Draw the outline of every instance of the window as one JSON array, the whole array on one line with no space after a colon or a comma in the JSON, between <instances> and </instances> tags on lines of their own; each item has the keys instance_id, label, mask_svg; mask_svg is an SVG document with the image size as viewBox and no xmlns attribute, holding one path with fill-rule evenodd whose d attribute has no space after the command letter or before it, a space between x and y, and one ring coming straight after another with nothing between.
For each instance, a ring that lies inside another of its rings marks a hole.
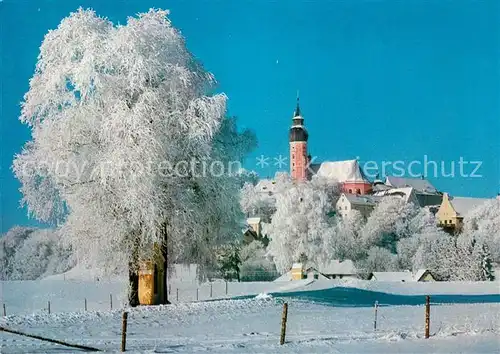
<instances>
[{"instance_id":1,"label":"window","mask_svg":"<svg viewBox=\"0 0 500 354\"><path fill-rule=\"evenodd\" d=\"M314 274L314 279L318 279L319 277L319 275L318 274Z\"/></svg>"},{"instance_id":2,"label":"window","mask_svg":"<svg viewBox=\"0 0 500 354\"><path fill-rule=\"evenodd\" d=\"M336 279L336 275L334 275L333 274L332 279Z\"/></svg>"},{"instance_id":3,"label":"window","mask_svg":"<svg viewBox=\"0 0 500 354\"><path fill-rule=\"evenodd\" d=\"M343 275L340 275L339 278L342 279L343 277Z\"/></svg>"},{"instance_id":4,"label":"window","mask_svg":"<svg viewBox=\"0 0 500 354\"><path fill-rule=\"evenodd\" d=\"M447 224L447 220L444 220L444 224Z\"/></svg>"},{"instance_id":5,"label":"window","mask_svg":"<svg viewBox=\"0 0 500 354\"><path fill-rule=\"evenodd\" d=\"M348 192L352 194L352 189L348 189L350 190Z\"/></svg>"},{"instance_id":6,"label":"window","mask_svg":"<svg viewBox=\"0 0 500 354\"><path fill-rule=\"evenodd\" d=\"M355 190L357 191L357 194L361 194L361 193L360 189Z\"/></svg>"},{"instance_id":7,"label":"window","mask_svg":"<svg viewBox=\"0 0 500 354\"><path fill-rule=\"evenodd\" d=\"M452 224L452 220L449 220L449 224Z\"/></svg>"}]
</instances>

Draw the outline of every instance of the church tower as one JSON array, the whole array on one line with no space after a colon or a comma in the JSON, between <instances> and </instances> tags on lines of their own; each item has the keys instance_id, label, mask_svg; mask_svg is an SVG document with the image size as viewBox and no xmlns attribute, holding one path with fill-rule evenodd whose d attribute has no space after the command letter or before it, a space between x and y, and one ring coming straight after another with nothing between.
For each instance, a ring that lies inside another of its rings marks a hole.
<instances>
[{"instance_id":1,"label":"church tower","mask_svg":"<svg viewBox=\"0 0 500 354\"><path fill-rule=\"evenodd\" d=\"M307 147L308 133L304 126L304 120L301 115L299 103L299 98L297 95L297 103L292 122L292 126L290 129L289 139L290 145L290 174L293 181L302 181L306 180L308 175L307 170L308 160Z\"/></svg>"}]
</instances>

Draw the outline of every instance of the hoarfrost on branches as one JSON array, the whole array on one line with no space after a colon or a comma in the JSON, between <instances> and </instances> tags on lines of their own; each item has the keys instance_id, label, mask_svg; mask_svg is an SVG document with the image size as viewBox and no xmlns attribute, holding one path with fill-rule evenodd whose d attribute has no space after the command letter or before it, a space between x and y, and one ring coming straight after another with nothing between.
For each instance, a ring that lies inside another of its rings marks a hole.
<instances>
[{"instance_id":1,"label":"hoarfrost on branches","mask_svg":"<svg viewBox=\"0 0 500 354\"><path fill-rule=\"evenodd\" d=\"M180 259L199 258L200 263L208 264L213 254L209 246L228 236L234 237L240 212L238 205L238 180L228 173L217 179L209 171L204 174L192 173L192 162L199 169L200 163L232 159L240 160L255 143L255 137L249 132L237 133L235 120L225 119L226 99L225 94L205 95L215 84L213 76L205 71L186 48L184 40L168 19L168 11L153 10L128 19L126 24L117 26L89 10L80 9L63 20L58 27L45 36L30 87L24 98L20 120L31 127L32 139L14 160L13 169L22 186L23 202L33 216L45 221L55 220L60 224L66 242L73 247L75 258L91 266L105 265L108 270L127 268L127 263L137 268L138 260L151 257L154 243L167 246L168 254Z\"/></svg>"},{"instance_id":2,"label":"hoarfrost on branches","mask_svg":"<svg viewBox=\"0 0 500 354\"><path fill-rule=\"evenodd\" d=\"M329 200L328 194L324 189L316 188L313 182L296 183L289 181L280 181L280 192L276 194L276 211L272 217L271 223L263 225L264 234L269 235L271 239L268 246L268 252L273 257L277 270L281 274L289 270L294 262L305 260L318 264L326 261L326 254L323 246L332 228L328 214L332 209L332 204Z\"/></svg>"}]
</instances>

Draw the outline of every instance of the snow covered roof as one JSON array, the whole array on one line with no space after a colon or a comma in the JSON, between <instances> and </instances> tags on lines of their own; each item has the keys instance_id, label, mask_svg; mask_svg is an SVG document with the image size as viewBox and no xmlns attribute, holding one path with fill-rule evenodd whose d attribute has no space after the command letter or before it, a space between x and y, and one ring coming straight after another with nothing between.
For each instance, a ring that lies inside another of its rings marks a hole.
<instances>
[{"instance_id":1,"label":"snow covered roof","mask_svg":"<svg viewBox=\"0 0 500 354\"><path fill-rule=\"evenodd\" d=\"M303 267L302 263L293 263L292 268L293 269L301 268Z\"/></svg>"},{"instance_id":2,"label":"snow covered roof","mask_svg":"<svg viewBox=\"0 0 500 354\"><path fill-rule=\"evenodd\" d=\"M255 188L258 192L274 194L276 189L276 182L275 180L267 179L262 179L256 184Z\"/></svg>"},{"instance_id":3,"label":"snow covered roof","mask_svg":"<svg viewBox=\"0 0 500 354\"><path fill-rule=\"evenodd\" d=\"M449 197L450 202L453 208L457 213L460 216L464 216L470 211L476 207L484 203L490 199L484 198L479 198L457 197Z\"/></svg>"},{"instance_id":4,"label":"snow covered roof","mask_svg":"<svg viewBox=\"0 0 500 354\"><path fill-rule=\"evenodd\" d=\"M353 275L358 273L355 267L353 262L350 260L338 261L340 260L332 260L323 266L318 269L322 274L329 275Z\"/></svg>"},{"instance_id":5,"label":"snow covered roof","mask_svg":"<svg viewBox=\"0 0 500 354\"><path fill-rule=\"evenodd\" d=\"M388 190L393 188L393 187L383 184L374 184L372 188L373 192L383 191Z\"/></svg>"},{"instance_id":6,"label":"snow covered roof","mask_svg":"<svg viewBox=\"0 0 500 354\"><path fill-rule=\"evenodd\" d=\"M418 201L415 195L414 188L412 187L404 187L402 188L391 188L386 190L375 192L373 195L378 197L398 195L402 197L405 201L406 202L413 202L414 204L418 204Z\"/></svg>"},{"instance_id":7,"label":"snow covered roof","mask_svg":"<svg viewBox=\"0 0 500 354\"><path fill-rule=\"evenodd\" d=\"M251 225L258 224L260 223L261 219L260 217L251 217L247 219L247 224Z\"/></svg>"},{"instance_id":8,"label":"snow covered roof","mask_svg":"<svg viewBox=\"0 0 500 354\"><path fill-rule=\"evenodd\" d=\"M429 271L426 269L420 269L415 273L414 277L414 281L418 281Z\"/></svg>"},{"instance_id":9,"label":"snow covered roof","mask_svg":"<svg viewBox=\"0 0 500 354\"><path fill-rule=\"evenodd\" d=\"M341 194L352 204L359 205L375 205L380 199L381 198L376 196L370 195L360 195L354 194L345 193Z\"/></svg>"},{"instance_id":10,"label":"snow covered roof","mask_svg":"<svg viewBox=\"0 0 500 354\"><path fill-rule=\"evenodd\" d=\"M405 272L373 272L371 277L369 278L379 281L383 281L404 282L410 282L414 281L412 274L412 273L408 271L403 271Z\"/></svg>"},{"instance_id":11,"label":"snow covered roof","mask_svg":"<svg viewBox=\"0 0 500 354\"><path fill-rule=\"evenodd\" d=\"M428 180L420 178L411 178L399 177L387 176L385 184L396 188L409 187L413 187L417 192L422 193L437 194L438 191Z\"/></svg>"},{"instance_id":12,"label":"snow covered roof","mask_svg":"<svg viewBox=\"0 0 500 354\"><path fill-rule=\"evenodd\" d=\"M357 160L349 160L343 161L322 162L317 171L317 175L323 177L335 180L342 183L345 182L363 182L370 183L366 178L363 173L359 165Z\"/></svg>"}]
</instances>

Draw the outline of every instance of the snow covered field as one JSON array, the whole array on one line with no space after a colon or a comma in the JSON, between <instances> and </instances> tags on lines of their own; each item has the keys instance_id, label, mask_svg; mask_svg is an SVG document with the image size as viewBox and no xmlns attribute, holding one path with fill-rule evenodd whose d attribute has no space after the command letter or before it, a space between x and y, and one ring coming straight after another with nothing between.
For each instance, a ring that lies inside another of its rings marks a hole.
<instances>
[{"instance_id":1,"label":"snow covered field","mask_svg":"<svg viewBox=\"0 0 500 354\"><path fill-rule=\"evenodd\" d=\"M155 352L159 353L208 351L218 353L331 353L358 352L375 353L492 353L500 351L500 306L499 283L420 283L332 282L306 281L275 283L228 283L228 296L264 293L280 293L278 298L264 296L249 299L191 302L187 296L178 303L170 306L144 307L129 310L127 349L131 352ZM118 307L123 288L123 282L42 280L31 282L1 282L2 302L7 304L8 316L0 319L0 325L34 334L91 346L113 352L120 349L121 317L122 311ZM424 309L423 305L405 306L395 305L379 307L377 332L373 330L374 310L369 304L375 298L404 302L420 294L434 295L431 299L447 294L447 301L454 302L458 295L466 293L470 303L456 304L434 304L431 309L431 339L422 339L424 328ZM0 333L1 353L68 353L76 350L11 334ZM279 347L279 332L283 300L289 303L287 343ZM225 297L225 282L212 284L212 298ZM193 284L174 284L173 289L180 288L180 294L193 294ZM206 283L199 289L200 299L209 298L210 286ZM109 309L109 293L116 298L113 311ZM48 297L51 301L51 315L46 310ZM85 312L83 298L87 298L89 312ZM489 295L482 298L473 295ZM484 300L490 303L476 303Z\"/></svg>"}]
</instances>

